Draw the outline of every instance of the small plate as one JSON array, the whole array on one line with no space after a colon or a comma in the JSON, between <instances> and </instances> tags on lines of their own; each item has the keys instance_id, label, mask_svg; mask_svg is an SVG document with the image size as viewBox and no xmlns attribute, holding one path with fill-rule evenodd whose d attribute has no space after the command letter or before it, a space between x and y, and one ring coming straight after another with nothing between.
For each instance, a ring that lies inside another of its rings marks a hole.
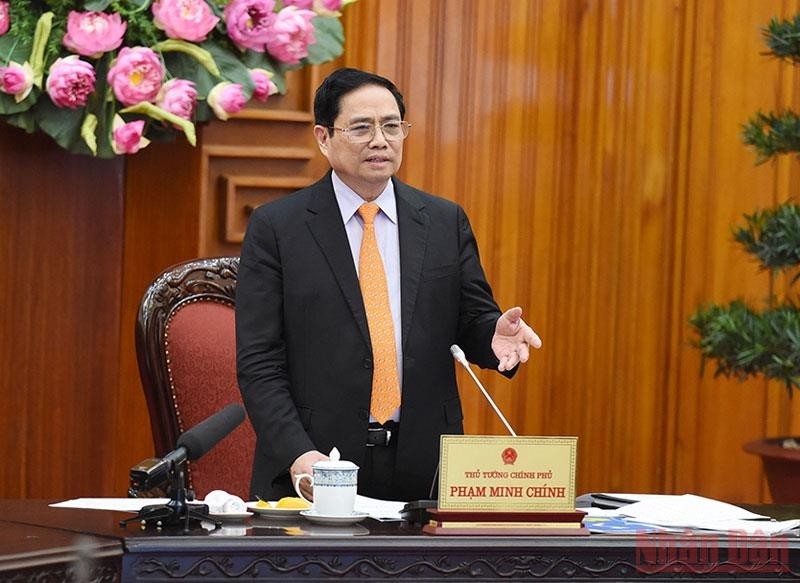
<instances>
[{"instance_id":1,"label":"small plate","mask_svg":"<svg viewBox=\"0 0 800 583\"><path fill-rule=\"evenodd\" d=\"M297 508L277 508L273 506L271 507L260 507L256 506L257 502L249 502L245 504L249 510L257 514L267 517L282 518L299 515L303 511L309 509Z\"/></svg>"},{"instance_id":2,"label":"small plate","mask_svg":"<svg viewBox=\"0 0 800 583\"><path fill-rule=\"evenodd\" d=\"M300 511L300 514L310 521L314 523L326 525L347 525L354 524L368 517L370 515L365 512L354 512L349 515L340 516L324 515L317 514L313 509Z\"/></svg>"},{"instance_id":3,"label":"small plate","mask_svg":"<svg viewBox=\"0 0 800 583\"><path fill-rule=\"evenodd\" d=\"M208 513L209 518L216 520L223 521L239 521L243 520L252 516L254 514L251 512L244 512L240 513Z\"/></svg>"}]
</instances>

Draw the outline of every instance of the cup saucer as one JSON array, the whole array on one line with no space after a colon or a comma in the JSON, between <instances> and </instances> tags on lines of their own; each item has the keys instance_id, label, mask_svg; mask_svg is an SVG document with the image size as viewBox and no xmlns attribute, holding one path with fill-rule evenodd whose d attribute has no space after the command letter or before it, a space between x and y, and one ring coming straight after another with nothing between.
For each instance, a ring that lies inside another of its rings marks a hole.
<instances>
[{"instance_id":1,"label":"cup saucer","mask_svg":"<svg viewBox=\"0 0 800 583\"><path fill-rule=\"evenodd\" d=\"M347 515L323 515L318 513L312 509L300 511L300 514L311 522L326 525L345 525L354 524L368 517L370 515L365 512L357 512L355 511Z\"/></svg>"}]
</instances>

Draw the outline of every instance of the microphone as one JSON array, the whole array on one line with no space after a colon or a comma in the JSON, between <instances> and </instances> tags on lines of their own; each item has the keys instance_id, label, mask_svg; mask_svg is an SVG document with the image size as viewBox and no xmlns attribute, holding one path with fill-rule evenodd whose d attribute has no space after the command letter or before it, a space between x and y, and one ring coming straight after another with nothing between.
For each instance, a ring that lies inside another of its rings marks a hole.
<instances>
[{"instance_id":1,"label":"microphone","mask_svg":"<svg viewBox=\"0 0 800 583\"><path fill-rule=\"evenodd\" d=\"M454 359L462 365L467 371L486 399L492 407L497 415L503 423L508 431L513 437L517 437L517 435L491 397L471 369L468 361L462 349L458 345L454 344L449 348Z\"/></svg>"},{"instance_id":2,"label":"microphone","mask_svg":"<svg viewBox=\"0 0 800 583\"><path fill-rule=\"evenodd\" d=\"M149 490L166 482L174 468L187 461L193 461L203 456L219 442L236 428L245 418L244 407L238 403L233 403L181 434L177 440L177 447L161 459L150 458L141 462L132 468L130 474L131 490L135 492Z\"/></svg>"},{"instance_id":3,"label":"microphone","mask_svg":"<svg viewBox=\"0 0 800 583\"><path fill-rule=\"evenodd\" d=\"M193 461L203 456L220 441L234 430L245 418L244 407L239 403L233 403L180 435L177 441L177 446L185 448L188 460Z\"/></svg>"}]
</instances>

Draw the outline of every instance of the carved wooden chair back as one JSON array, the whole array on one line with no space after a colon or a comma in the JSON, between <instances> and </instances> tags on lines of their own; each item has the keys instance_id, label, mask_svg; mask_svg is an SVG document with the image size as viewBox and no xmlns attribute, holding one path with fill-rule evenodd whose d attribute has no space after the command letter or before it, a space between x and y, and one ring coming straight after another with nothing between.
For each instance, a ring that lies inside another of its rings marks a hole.
<instances>
[{"instance_id":1,"label":"carved wooden chair back","mask_svg":"<svg viewBox=\"0 0 800 583\"><path fill-rule=\"evenodd\" d=\"M235 256L192 260L171 267L158 276L146 291L141 302L136 325L136 347L140 374L149 411L156 455L160 457L174 449L179 435L231 403L241 401L236 375L235 323L234 317L235 291L239 259ZM187 464L187 484L200 500L211 490L222 489L248 500L255 435L248 419L200 459Z\"/></svg>"}]
</instances>

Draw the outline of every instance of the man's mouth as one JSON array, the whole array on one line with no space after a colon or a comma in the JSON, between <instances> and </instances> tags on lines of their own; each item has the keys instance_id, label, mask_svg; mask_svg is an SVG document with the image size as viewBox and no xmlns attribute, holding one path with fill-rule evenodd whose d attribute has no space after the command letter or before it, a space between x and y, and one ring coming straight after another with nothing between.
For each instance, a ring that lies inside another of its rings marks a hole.
<instances>
[{"instance_id":1,"label":"man's mouth","mask_svg":"<svg viewBox=\"0 0 800 583\"><path fill-rule=\"evenodd\" d=\"M389 162L389 158L381 156L373 156L366 159L366 162L371 163L382 163Z\"/></svg>"}]
</instances>

